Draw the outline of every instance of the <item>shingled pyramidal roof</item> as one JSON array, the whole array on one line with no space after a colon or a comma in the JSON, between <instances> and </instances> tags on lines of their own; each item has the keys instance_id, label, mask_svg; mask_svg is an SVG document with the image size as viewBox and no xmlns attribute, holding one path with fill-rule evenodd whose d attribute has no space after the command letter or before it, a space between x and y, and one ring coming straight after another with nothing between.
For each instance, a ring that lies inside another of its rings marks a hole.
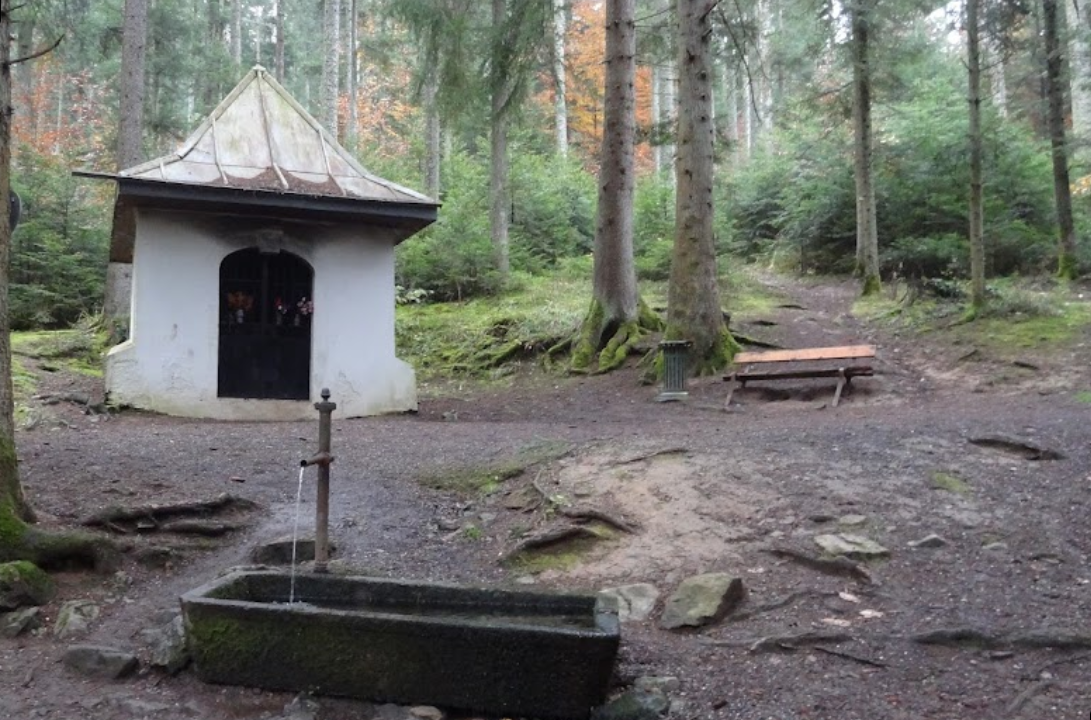
<instances>
[{"instance_id":1,"label":"shingled pyramidal roof","mask_svg":"<svg viewBox=\"0 0 1091 720\"><path fill-rule=\"evenodd\" d=\"M117 178L192 185L386 202L435 205L435 201L420 193L370 174L261 66L255 66L176 152L119 172Z\"/></svg>"}]
</instances>

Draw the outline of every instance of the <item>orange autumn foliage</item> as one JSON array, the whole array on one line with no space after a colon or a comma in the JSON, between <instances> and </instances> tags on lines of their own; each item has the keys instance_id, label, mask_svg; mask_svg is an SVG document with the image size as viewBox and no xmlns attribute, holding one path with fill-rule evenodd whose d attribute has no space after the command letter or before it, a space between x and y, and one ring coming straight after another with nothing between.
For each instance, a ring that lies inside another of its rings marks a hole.
<instances>
[{"instance_id":1,"label":"orange autumn foliage","mask_svg":"<svg viewBox=\"0 0 1091 720\"><path fill-rule=\"evenodd\" d=\"M59 62L49 55L28 65L30 81L27 85L17 79L13 84L13 113L12 138L17 160L20 147L44 155L80 156L93 162L105 161L108 166L113 153L110 144L112 121L109 105L100 101L105 90L92 82L90 70L75 74L65 74Z\"/></svg>"},{"instance_id":2,"label":"orange autumn foliage","mask_svg":"<svg viewBox=\"0 0 1091 720\"><path fill-rule=\"evenodd\" d=\"M572 17L566 37L566 91L570 145L591 172L597 172L601 145L604 85L605 35L605 10L602 3L594 0L574 0L572 7ZM651 124L651 72L649 68L638 66L636 78L636 120L639 137L648 134L640 132L641 128L647 129ZM638 173L650 171L653 166L652 149L646 141L636 144L636 164ZM552 106L554 95L553 83L547 79L544 83L547 88L537 99Z\"/></svg>"}]
</instances>

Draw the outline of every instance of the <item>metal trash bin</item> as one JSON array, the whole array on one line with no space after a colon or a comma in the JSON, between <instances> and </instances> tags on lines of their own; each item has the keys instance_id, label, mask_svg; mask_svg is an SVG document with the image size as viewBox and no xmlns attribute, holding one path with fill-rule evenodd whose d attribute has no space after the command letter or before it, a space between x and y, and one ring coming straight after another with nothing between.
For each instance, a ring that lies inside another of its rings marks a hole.
<instances>
[{"instance_id":1,"label":"metal trash bin","mask_svg":"<svg viewBox=\"0 0 1091 720\"><path fill-rule=\"evenodd\" d=\"M688 351L694 342L687 340L660 341L659 346L662 353L663 361L663 385L659 394L656 399L661 402L675 400L680 400L689 396L686 387L686 381L688 357Z\"/></svg>"}]
</instances>

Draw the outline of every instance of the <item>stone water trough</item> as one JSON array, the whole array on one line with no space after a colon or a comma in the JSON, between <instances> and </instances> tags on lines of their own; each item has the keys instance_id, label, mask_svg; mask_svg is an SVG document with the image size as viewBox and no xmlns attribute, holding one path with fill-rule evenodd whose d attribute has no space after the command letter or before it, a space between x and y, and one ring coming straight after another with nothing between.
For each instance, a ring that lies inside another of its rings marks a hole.
<instances>
[{"instance_id":1,"label":"stone water trough","mask_svg":"<svg viewBox=\"0 0 1091 720\"><path fill-rule=\"evenodd\" d=\"M290 575L281 572L251 571L230 574L182 595L182 606L189 645L197 675L207 682L352 697L368 701L434 705L490 714L581 720L604 701L619 643L619 627L615 608L595 596L475 588L364 577L306 574L295 577L295 603L289 604Z\"/></svg>"}]
</instances>

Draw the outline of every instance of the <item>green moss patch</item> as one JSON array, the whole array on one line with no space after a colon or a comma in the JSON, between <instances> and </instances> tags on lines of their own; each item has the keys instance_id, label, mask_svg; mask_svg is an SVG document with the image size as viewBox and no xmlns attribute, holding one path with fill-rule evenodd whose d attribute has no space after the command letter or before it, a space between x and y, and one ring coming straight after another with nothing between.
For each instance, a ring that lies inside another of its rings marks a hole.
<instances>
[{"instance_id":1,"label":"green moss patch","mask_svg":"<svg viewBox=\"0 0 1091 720\"><path fill-rule=\"evenodd\" d=\"M32 563L25 561L16 561L0 564L0 609L14 609L19 607L42 605L50 601L56 595L56 586L50 576Z\"/></svg>"},{"instance_id":2,"label":"green moss patch","mask_svg":"<svg viewBox=\"0 0 1091 720\"><path fill-rule=\"evenodd\" d=\"M932 474L931 478L933 487L964 497L971 493L971 488L967 482L955 475L947 472L937 471Z\"/></svg>"},{"instance_id":3,"label":"green moss patch","mask_svg":"<svg viewBox=\"0 0 1091 720\"><path fill-rule=\"evenodd\" d=\"M588 554L604 541L612 540L616 535L612 529L600 523L593 523L587 527L595 537L578 537L541 548L520 552L507 559L505 563L512 571L525 574L535 574L549 570L568 571L575 567L586 558Z\"/></svg>"},{"instance_id":4,"label":"green moss patch","mask_svg":"<svg viewBox=\"0 0 1091 720\"><path fill-rule=\"evenodd\" d=\"M525 447L512 456L482 465L438 472L420 477L419 482L427 487L468 495L491 494L495 492L508 480L518 477L532 467L554 461L571 453L574 447L570 444L560 441L542 441Z\"/></svg>"}]
</instances>

